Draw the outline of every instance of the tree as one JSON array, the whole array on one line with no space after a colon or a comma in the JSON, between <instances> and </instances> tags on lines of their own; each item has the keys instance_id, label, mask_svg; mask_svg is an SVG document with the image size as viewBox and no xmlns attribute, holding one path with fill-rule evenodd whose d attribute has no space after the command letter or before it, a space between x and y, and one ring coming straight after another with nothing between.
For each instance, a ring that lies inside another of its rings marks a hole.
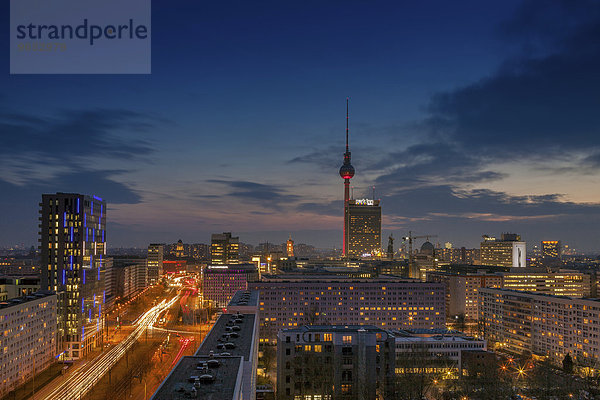
<instances>
[{"instance_id":1,"label":"tree","mask_svg":"<svg viewBox=\"0 0 600 400\"><path fill-rule=\"evenodd\" d=\"M448 378L442 371L446 371L452 376L451 370L456 368L455 364L446 358L436 356L425 347L417 343L412 345L410 351L402 353L396 360L396 369L400 372L396 376L395 398L399 400L405 400L422 399L432 392L434 392L434 385L440 384L444 378Z\"/></svg>"},{"instance_id":2,"label":"tree","mask_svg":"<svg viewBox=\"0 0 600 400\"><path fill-rule=\"evenodd\" d=\"M567 353L563 359L562 363L563 371L568 374L573 374L574 366L573 360L569 353Z\"/></svg>"},{"instance_id":3,"label":"tree","mask_svg":"<svg viewBox=\"0 0 600 400\"><path fill-rule=\"evenodd\" d=\"M333 380L335 366L331 362L331 358L323 353L316 353L309 351L300 351L294 358L292 362L292 366L295 382L300 388L295 390L295 394L300 395L311 395L315 394L326 395L333 395Z\"/></svg>"}]
</instances>

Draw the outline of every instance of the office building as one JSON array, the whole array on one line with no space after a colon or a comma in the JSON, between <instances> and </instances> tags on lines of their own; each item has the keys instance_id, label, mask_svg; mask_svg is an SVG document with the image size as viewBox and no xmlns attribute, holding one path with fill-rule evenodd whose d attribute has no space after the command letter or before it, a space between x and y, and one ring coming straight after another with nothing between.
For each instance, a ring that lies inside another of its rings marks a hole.
<instances>
[{"instance_id":1,"label":"office building","mask_svg":"<svg viewBox=\"0 0 600 400\"><path fill-rule=\"evenodd\" d=\"M446 290L446 303L447 317L452 318L463 315L467 321L477 320L479 316L479 298L478 291L482 288L500 288L554 295L563 295L573 297L589 297L591 292L591 275L579 272L564 270L553 272L532 268L516 268L508 272L487 272L483 270L471 273L457 273L435 272L428 274L428 280L432 282L439 282L444 283Z\"/></svg>"},{"instance_id":2,"label":"office building","mask_svg":"<svg viewBox=\"0 0 600 400\"><path fill-rule=\"evenodd\" d=\"M483 241L480 246L480 257L481 265L510 267L515 268L524 268L527 266L526 259L526 243L521 240L520 235L505 233L499 239L485 235Z\"/></svg>"},{"instance_id":3,"label":"office building","mask_svg":"<svg viewBox=\"0 0 600 400\"><path fill-rule=\"evenodd\" d=\"M202 289L204 300L209 302L214 307L225 307L230 301L237 291L248 289L248 283L252 281L258 280L258 272L256 268L253 264L237 264L233 265L210 265L203 269L201 275Z\"/></svg>"},{"instance_id":4,"label":"office building","mask_svg":"<svg viewBox=\"0 0 600 400\"><path fill-rule=\"evenodd\" d=\"M553 272L549 272L545 270L533 269L521 270L501 273L503 282L502 288L507 289L518 290L550 295L576 297L580 298L585 297L590 297L591 293L591 275L577 271L565 270L560 270Z\"/></svg>"},{"instance_id":5,"label":"office building","mask_svg":"<svg viewBox=\"0 0 600 400\"><path fill-rule=\"evenodd\" d=\"M48 367L54 362L57 354L57 298L56 294L44 293L37 293L33 295L0 302L0 350L0 397L5 396L11 391Z\"/></svg>"},{"instance_id":6,"label":"office building","mask_svg":"<svg viewBox=\"0 0 600 400\"><path fill-rule=\"evenodd\" d=\"M385 330L371 325L336 325L332 326L304 326L292 329L281 330L278 335L277 346L277 398L283 400L309 399L313 400L352 399L394 399L395 379L394 375L395 367L394 336Z\"/></svg>"},{"instance_id":7,"label":"office building","mask_svg":"<svg viewBox=\"0 0 600 400\"><path fill-rule=\"evenodd\" d=\"M348 220L347 231L347 256L353 258L381 256L381 209L379 200L360 199L358 200L349 200L347 203L346 212Z\"/></svg>"},{"instance_id":8,"label":"office building","mask_svg":"<svg viewBox=\"0 0 600 400\"><path fill-rule=\"evenodd\" d=\"M154 285L158 283L162 277L163 273L164 248L164 244L151 244L148 246L147 265L147 271L148 285Z\"/></svg>"},{"instance_id":9,"label":"office building","mask_svg":"<svg viewBox=\"0 0 600 400\"><path fill-rule=\"evenodd\" d=\"M69 193L43 194L40 206L40 218L41 288L58 294L58 335L59 345L65 349L64 355L65 359L77 359L89 353L95 346L100 344L103 322L103 309L105 300L103 260L106 256L106 203L100 197Z\"/></svg>"},{"instance_id":10,"label":"office building","mask_svg":"<svg viewBox=\"0 0 600 400\"><path fill-rule=\"evenodd\" d=\"M258 292L240 292L235 296L225 313L220 316L193 356L182 357L150 399L155 400L168 400L180 398L190 398L206 400L256 400L256 374L258 362L258 319L257 312ZM241 312L235 307L242 307L245 312Z\"/></svg>"},{"instance_id":11,"label":"office building","mask_svg":"<svg viewBox=\"0 0 600 400\"><path fill-rule=\"evenodd\" d=\"M275 343L278 330L299 327L305 325L374 325L383 329L426 328L445 328L445 298L444 285L440 283L428 283L392 277L366 279L321 275L312 276L304 275L265 276L261 281L248 284L250 289L260 291L261 295L260 305L261 342Z\"/></svg>"},{"instance_id":12,"label":"office building","mask_svg":"<svg viewBox=\"0 0 600 400\"><path fill-rule=\"evenodd\" d=\"M211 265L222 265L235 264L239 262L239 237L232 237L231 232L225 232L221 234L211 234Z\"/></svg>"},{"instance_id":13,"label":"office building","mask_svg":"<svg viewBox=\"0 0 600 400\"><path fill-rule=\"evenodd\" d=\"M567 353L576 361L598 363L600 355L600 339L598 334L600 327L600 301L596 299L582 299L563 296L553 296L503 289L480 288L480 323L485 338L497 342L503 349L518 354L529 352L537 356L547 357L559 366Z\"/></svg>"},{"instance_id":14,"label":"office building","mask_svg":"<svg viewBox=\"0 0 600 400\"><path fill-rule=\"evenodd\" d=\"M549 267L558 266L562 265L562 259L561 261L562 251L561 241L551 240L546 241L541 241L541 264Z\"/></svg>"}]
</instances>

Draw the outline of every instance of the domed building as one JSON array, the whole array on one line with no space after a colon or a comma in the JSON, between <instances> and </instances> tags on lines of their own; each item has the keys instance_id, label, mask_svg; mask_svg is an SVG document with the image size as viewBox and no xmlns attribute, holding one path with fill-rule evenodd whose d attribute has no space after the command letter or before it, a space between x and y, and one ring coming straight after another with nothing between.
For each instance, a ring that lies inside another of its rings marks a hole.
<instances>
[{"instance_id":1,"label":"domed building","mask_svg":"<svg viewBox=\"0 0 600 400\"><path fill-rule=\"evenodd\" d=\"M424 255L425 256L434 256L435 254L435 250L434 246L431 242L427 241L423 243L420 249L420 254Z\"/></svg>"}]
</instances>

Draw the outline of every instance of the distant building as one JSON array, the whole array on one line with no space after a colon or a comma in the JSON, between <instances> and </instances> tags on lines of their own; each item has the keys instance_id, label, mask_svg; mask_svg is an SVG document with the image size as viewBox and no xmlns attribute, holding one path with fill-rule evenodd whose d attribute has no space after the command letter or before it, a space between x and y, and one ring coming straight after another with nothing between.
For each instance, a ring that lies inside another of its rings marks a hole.
<instances>
[{"instance_id":1,"label":"distant building","mask_svg":"<svg viewBox=\"0 0 600 400\"><path fill-rule=\"evenodd\" d=\"M106 202L99 197L68 193L43 194L40 206L40 215L41 289L56 292L58 296L58 344L65 349L64 357L68 359L77 359L86 355L96 346L100 344L103 322L103 309L105 301L104 275L105 271L103 260L106 256Z\"/></svg>"},{"instance_id":2,"label":"distant building","mask_svg":"<svg viewBox=\"0 0 600 400\"><path fill-rule=\"evenodd\" d=\"M549 272L544 270L540 271L536 270L529 269L517 272L509 272L501 273L503 280L502 288L516 290L532 292L551 295L575 297L577 298L590 297L592 288L591 275L577 271L567 270L562 270Z\"/></svg>"},{"instance_id":3,"label":"distant building","mask_svg":"<svg viewBox=\"0 0 600 400\"><path fill-rule=\"evenodd\" d=\"M261 292L260 310L261 330L261 342L275 342L279 330L314 324L353 325L374 325L383 329L438 328L445 328L445 298L444 285L439 283L427 283L392 277L366 279L324 275L306 276L283 275L265 277L259 282L250 283L249 288Z\"/></svg>"},{"instance_id":4,"label":"distant building","mask_svg":"<svg viewBox=\"0 0 600 400\"><path fill-rule=\"evenodd\" d=\"M477 320L479 316L479 290L483 288L500 288L554 295L564 295L572 297L589 297L591 290L591 275L579 272L563 270L555 272L548 272L544 270L526 268L520 268L505 272L491 272L480 271L476 273L456 273L434 272L428 274L428 280L434 282L442 282L446 287L446 308L448 317L464 315L467 320Z\"/></svg>"},{"instance_id":5,"label":"distant building","mask_svg":"<svg viewBox=\"0 0 600 400\"><path fill-rule=\"evenodd\" d=\"M187 260L164 260L163 263L163 275L166 274L170 274L185 273L187 270Z\"/></svg>"},{"instance_id":6,"label":"distant building","mask_svg":"<svg viewBox=\"0 0 600 400\"><path fill-rule=\"evenodd\" d=\"M209 260L210 258L210 246L206 244L200 243L195 243L197 244L192 244L189 246L190 250L190 257L191 257L198 260Z\"/></svg>"},{"instance_id":7,"label":"distant building","mask_svg":"<svg viewBox=\"0 0 600 400\"><path fill-rule=\"evenodd\" d=\"M294 242L290 236L286 243L287 257L294 257Z\"/></svg>"},{"instance_id":8,"label":"distant building","mask_svg":"<svg viewBox=\"0 0 600 400\"><path fill-rule=\"evenodd\" d=\"M570 354L575 361L588 362L592 365L597 365L600 358L600 342L598 338L598 327L600 319L600 301L596 299L581 299L562 296L552 296L511 290L485 288L480 290L480 316L479 320L485 338L499 343L504 349L519 354L525 352L547 357L556 364L560 364L566 354Z\"/></svg>"},{"instance_id":9,"label":"distant building","mask_svg":"<svg viewBox=\"0 0 600 400\"><path fill-rule=\"evenodd\" d=\"M239 237L232 237L231 232L225 232L221 234L211 234L211 264L216 265L222 265L235 264L239 262Z\"/></svg>"},{"instance_id":10,"label":"distant building","mask_svg":"<svg viewBox=\"0 0 600 400\"><path fill-rule=\"evenodd\" d=\"M185 250L184 244L182 240L180 239L174 246L174 256L177 258L183 258L187 256Z\"/></svg>"},{"instance_id":11,"label":"distant building","mask_svg":"<svg viewBox=\"0 0 600 400\"><path fill-rule=\"evenodd\" d=\"M480 249L468 249L464 247L459 248L447 247L435 249L435 253L438 263L472 264L480 260Z\"/></svg>"},{"instance_id":12,"label":"distant building","mask_svg":"<svg viewBox=\"0 0 600 400\"><path fill-rule=\"evenodd\" d=\"M395 381L394 372L395 355L394 346L394 336L382 329L371 325L339 325L335 326L304 326L292 329L281 330L278 334L277 347L277 398L282 400L309 399L372 399L376 398L384 400L394 398Z\"/></svg>"},{"instance_id":13,"label":"distant building","mask_svg":"<svg viewBox=\"0 0 600 400\"><path fill-rule=\"evenodd\" d=\"M1 334L0 345L4 351L0 351L0 397L4 396L23 383L44 370L54 363L57 352L57 294L47 294L39 293L33 295L7 301L0 302L0 329Z\"/></svg>"},{"instance_id":14,"label":"distant building","mask_svg":"<svg viewBox=\"0 0 600 400\"><path fill-rule=\"evenodd\" d=\"M147 287L147 270L146 265L148 261L144 258L140 258L124 256L115 256L113 259L113 264L108 278L111 282L111 287L112 293L115 297L124 299L132 297Z\"/></svg>"},{"instance_id":15,"label":"distant building","mask_svg":"<svg viewBox=\"0 0 600 400\"><path fill-rule=\"evenodd\" d=\"M4 301L19 297L30 295L40 291L40 276L25 276L0 276L0 301Z\"/></svg>"},{"instance_id":16,"label":"distant building","mask_svg":"<svg viewBox=\"0 0 600 400\"><path fill-rule=\"evenodd\" d=\"M558 266L562 264L561 258L562 254L562 247L560 241L552 240L554 241L541 241L541 261L542 265L547 266Z\"/></svg>"},{"instance_id":17,"label":"distant building","mask_svg":"<svg viewBox=\"0 0 600 400\"><path fill-rule=\"evenodd\" d=\"M524 268L527 266L526 259L526 243L522 241L520 235L504 233L499 240L494 237L484 236L484 240L481 244L480 249L481 265L498 266L502 266L516 268Z\"/></svg>"},{"instance_id":18,"label":"distant building","mask_svg":"<svg viewBox=\"0 0 600 400\"><path fill-rule=\"evenodd\" d=\"M150 244L148 247L147 265L147 269L148 285L153 285L158 283L162 277L163 273L164 249L164 244Z\"/></svg>"},{"instance_id":19,"label":"distant building","mask_svg":"<svg viewBox=\"0 0 600 400\"><path fill-rule=\"evenodd\" d=\"M248 282L258 280L258 272L256 268L253 264L235 264L233 265L212 265L208 266L202 270L202 289L204 300L211 302L212 305L218 307L226 307L236 292L248 289Z\"/></svg>"},{"instance_id":20,"label":"distant building","mask_svg":"<svg viewBox=\"0 0 600 400\"><path fill-rule=\"evenodd\" d=\"M381 209L379 200L359 199L361 200L349 200L347 207L348 220L347 233L347 240L348 256L354 258L376 256L380 255L381 249Z\"/></svg>"},{"instance_id":21,"label":"distant building","mask_svg":"<svg viewBox=\"0 0 600 400\"><path fill-rule=\"evenodd\" d=\"M446 301L446 311L447 317L451 318L462 315L468 320L477 320L478 316L478 306L479 300L478 293L479 289L487 287L502 288L502 276L497 274L483 273L477 273L455 274L440 272L430 272L427 276L428 281L442 283L445 285Z\"/></svg>"}]
</instances>

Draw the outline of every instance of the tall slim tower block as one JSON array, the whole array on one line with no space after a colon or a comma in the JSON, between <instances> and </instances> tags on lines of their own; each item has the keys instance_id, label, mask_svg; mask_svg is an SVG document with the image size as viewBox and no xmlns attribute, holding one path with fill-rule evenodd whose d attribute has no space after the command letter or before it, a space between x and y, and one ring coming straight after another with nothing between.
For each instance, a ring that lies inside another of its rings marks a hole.
<instances>
[{"instance_id":1,"label":"tall slim tower block","mask_svg":"<svg viewBox=\"0 0 600 400\"><path fill-rule=\"evenodd\" d=\"M160 280L163 274L164 247L164 244L151 244L148 246L147 263L147 271L148 285L153 285L157 284Z\"/></svg>"},{"instance_id":2,"label":"tall slim tower block","mask_svg":"<svg viewBox=\"0 0 600 400\"><path fill-rule=\"evenodd\" d=\"M343 239L343 256L348 257L349 241L349 225L350 219L349 212L350 190L350 179L355 175L355 170L351 163L351 153L349 150L349 100L347 97L346 102L347 107L346 120L346 150L344 154L344 160L339 172L340 176L344 179L344 216Z\"/></svg>"},{"instance_id":3,"label":"tall slim tower block","mask_svg":"<svg viewBox=\"0 0 600 400\"><path fill-rule=\"evenodd\" d=\"M225 232L221 234L211 234L211 263L214 265L220 265L235 264L239 263L239 237L232 237L231 232Z\"/></svg>"},{"instance_id":4,"label":"tall slim tower block","mask_svg":"<svg viewBox=\"0 0 600 400\"><path fill-rule=\"evenodd\" d=\"M106 203L100 197L69 193L43 194L40 206L40 217L41 289L58 293L58 337L59 349L65 359L77 359L83 357L101 343L103 320L103 308L105 303L104 270L103 259L106 255Z\"/></svg>"}]
</instances>

